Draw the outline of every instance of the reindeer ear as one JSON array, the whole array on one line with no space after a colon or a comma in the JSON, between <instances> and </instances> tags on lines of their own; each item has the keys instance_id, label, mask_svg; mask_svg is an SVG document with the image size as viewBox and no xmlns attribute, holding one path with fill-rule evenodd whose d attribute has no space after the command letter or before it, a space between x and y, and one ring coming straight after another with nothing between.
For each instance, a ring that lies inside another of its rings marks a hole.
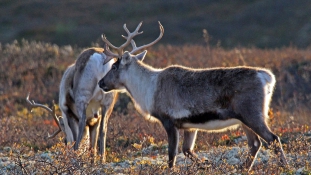
<instances>
[{"instance_id":1,"label":"reindeer ear","mask_svg":"<svg viewBox=\"0 0 311 175\"><path fill-rule=\"evenodd\" d=\"M145 57L147 53L147 50L144 51L136 55L136 58L141 61L143 61L143 60Z\"/></svg>"}]
</instances>

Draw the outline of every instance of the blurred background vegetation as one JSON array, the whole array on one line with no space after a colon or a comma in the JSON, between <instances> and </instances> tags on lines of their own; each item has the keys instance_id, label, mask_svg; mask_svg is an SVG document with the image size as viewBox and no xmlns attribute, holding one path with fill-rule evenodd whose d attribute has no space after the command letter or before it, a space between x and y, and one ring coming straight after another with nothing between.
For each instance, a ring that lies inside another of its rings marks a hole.
<instances>
[{"instance_id":1,"label":"blurred background vegetation","mask_svg":"<svg viewBox=\"0 0 311 175\"><path fill-rule=\"evenodd\" d=\"M165 33L161 43L166 44L178 45L188 43L192 44L194 43L203 44L207 41L202 38L203 29L206 29L209 43L221 45L222 47L229 48L240 46L255 46L261 48L274 48L292 45L303 48L309 46L311 42L311 1L307 0L301 0L297 1L289 0L195 0L158 0L154 1L144 0L94 0L90 1L78 0L55 0L51 1L41 0L0 0L0 42L3 43L11 42L16 39L20 40L23 38L29 40L34 40L54 43L58 45L76 45L80 47L84 47L88 46L93 42L100 40L100 35L104 32L112 43L121 44L124 40L119 36L125 33L122 26L126 22L129 29L133 30L140 21L144 22L142 29L145 34L137 37L138 44L144 44L154 39L158 34L157 20L161 22L165 29Z\"/></svg>"}]
</instances>

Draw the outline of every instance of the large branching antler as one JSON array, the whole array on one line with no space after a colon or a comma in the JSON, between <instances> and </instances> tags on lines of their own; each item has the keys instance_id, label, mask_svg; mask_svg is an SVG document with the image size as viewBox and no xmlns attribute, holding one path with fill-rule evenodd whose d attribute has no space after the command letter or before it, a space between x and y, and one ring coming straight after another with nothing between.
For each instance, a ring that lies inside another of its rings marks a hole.
<instances>
[{"instance_id":1,"label":"large branching antler","mask_svg":"<svg viewBox=\"0 0 311 175\"><path fill-rule=\"evenodd\" d=\"M53 105L52 109L47 106L34 102L34 100L30 101L29 98L29 94L30 96L29 92L26 98L26 101L30 104L31 108L31 109L39 107L40 108L42 108L48 111L53 117L56 122L56 123L58 126L59 127L58 130L51 135L48 132L48 137L47 135L46 139L50 139L53 138L62 131L65 133L64 127L63 120L61 116L57 116L55 112L55 104L53 100Z\"/></svg>"},{"instance_id":2,"label":"large branching antler","mask_svg":"<svg viewBox=\"0 0 311 175\"><path fill-rule=\"evenodd\" d=\"M142 24L142 22L140 22L138 26L136 28L134 32L130 32L126 26L126 24L123 25L124 30L125 30L128 35L129 36L126 36L122 35L122 37L126 39L126 42L119 47L117 47L110 43L105 36L106 35L102 35L102 39L106 44L112 48L117 50L119 56L121 56L123 54L124 50L124 48L128 46L131 42L132 39L136 36L143 33L144 32L139 32L139 30Z\"/></svg>"},{"instance_id":3,"label":"large branching antler","mask_svg":"<svg viewBox=\"0 0 311 175\"><path fill-rule=\"evenodd\" d=\"M160 22L158 20L160 31L160 33L157 39L150 43L139 47L137 47L135 42L132 38L131 43L131 44L133 48L133 50L129 53L133 54L137 52L138 51L151 46L158 42L162 37L164 33L164 29Z\"/></svg>"},{"instance_id":4,"label":"large branching antler","mask_svg":"<svg viewBox=\"0 0 311 175\"><path fill-rule=\"evenodd\" d=\"M136 36L143 33L143 31L139 32L139 30L142 24L142 22L141 21L137 27L136 27L135 31L131 33L127 28L125 23L123 27L126 32L129 35L127 36L122 35L123 38L126 39L126 42L119 47L117 47L111 44L105 36L106 35L102 35L102 39L106 44L104 53L107 55L111 56L111 58L105 60L104 64L108 62L115 57L120 57L124 52L125 47L126 47L131 43L133 50L129 53L133 54L138 51L151 46L158 42L162 37L164 33L164 29L160 22L157 23L159 23L160 33L159 37L157 39L150 43L139 47L137 47L135 41L132 39ZM117 50L118 54L113 53L110 51L108 46L112 47L112 48Z\"/></svg>"}]
</instances>

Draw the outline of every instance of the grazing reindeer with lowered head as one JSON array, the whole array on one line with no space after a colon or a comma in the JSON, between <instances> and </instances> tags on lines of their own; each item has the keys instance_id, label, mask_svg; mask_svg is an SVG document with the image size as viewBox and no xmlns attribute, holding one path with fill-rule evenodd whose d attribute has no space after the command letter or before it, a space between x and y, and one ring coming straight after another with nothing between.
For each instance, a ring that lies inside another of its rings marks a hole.
<instances>
[{"instance_id":1,"label":"grazing reindeer with lowered head","mask_svg":"<svg viewBox=\"0 0 311 175\"><path fill-rule=\"evenodd\" d=\"M105 93L98 87L97 83L111 68L113 61L109 58L114 58L107 48L88 48L80 54L74 64L69 66L64 73L60 83L59 94L59 107L62 113L62 116L67 143L74 143L74 149L77 150L82 139L85 136L89 137L90 148L95 155L97 151L97 145L98 137L100 137L99 142L99 151L101 156L101 160L105 162L105 146L107 130L107 123L116 100L117 92Z\"/></svg>"},{"instance_id":2,"label":"grazing reindeer with lowered head","mask_svg":"<svg viewBox=\"0 0 311 175\"><path fill-rule=\"evenodd\" d=\"M140 113L148 119L155 119L161 122L167 132L168 140L169 167L173 167L175 163L178 149L178 144L179 136L178 129L184 129L183 153L193 161L200 161L197 156L193 151L197 130L218 131L241 125L247 135L250 151L250 155L246 162L249 169L250 170L261 146L260 138L264 139L269 145L275 143L274 148L275 152L280 154L280 159L283 165L287 164L286 160L279 137L272 133L267 125L268 111L275 84L275 78L271 71L263 68L253 67L239 67L196 69L189 68L181 66L172 66L162 69L156 69L142 62L147 52L146 50L137 55L132 55L134 52L125 52L112 66L111 70L99 81L99 85L104 91L109 92L112 90L125 89L133 100L136 108Z\"/></svg>"},{"instance_id":3,"label":"grazing reindeer with lowered head","mask_svg":"<svg viewBox=\"0 0 311 175\"><path fill-rule=\"evenodd\" d=\"M102 161L105 161L105 148L108 118L109 118L116 100L117 92L104 93L98 86L97 83L110 69L113 62L110 58L115 55L106 48L90 48L83 51L78 58L75 63L68 67L64 73L60 84L59 99L59 106L63 116L56 116L54 101L52 109L47 106L29 100L29 93L26 100L33 109L38 107L43 108L49 112L53 117L59 129L51 135L48 134L47 139L53 138L62 131L65 135L65 141L68 143L75 143L74 148L76 151L83 136L89 136L90 149L93 150L94 156L97 151L96 145L100 134L100 143L99 148Z\"/></svg>"},{"instance_id":4,"label":"grazing reindeer with lowered head","mask_svg":"<svg viewBox=\"0 0 311 175\"><path fill-rule=\"evenodd\" d=\"M132 40L134 36L141 34L143 32L138 32L142 24L141 22L137 27L135 31L131 33L124 24L123 28L127 32L128 36L121 36L126 39L126 42L119 47L114 46L107 40L105 36L101 37L106 44L104 49L100 48L90 48L83 51L74 64L68 67L63 76L60 84L59 101L59 105L62 112L62 116L66 135L67 142L75 142L74 149L77 150L84 134L85 136L89 131L91 148L96 152L96 144L99 136L100 145L99 147L102 158L101 160L105 162L105 151L108 119L113 109L117 92L106 93L98 87L98 81L110 70L113 63L112 58L119 57L123 54L123 50L131 43L136 50L137 51L150 46L162 37L162 34L153 42L138 48L135 45ZM117 55L109 50L108 46L109 46L118 51ZM101 116L99 113L101 107Z\"/></svg>"}]
</instances>

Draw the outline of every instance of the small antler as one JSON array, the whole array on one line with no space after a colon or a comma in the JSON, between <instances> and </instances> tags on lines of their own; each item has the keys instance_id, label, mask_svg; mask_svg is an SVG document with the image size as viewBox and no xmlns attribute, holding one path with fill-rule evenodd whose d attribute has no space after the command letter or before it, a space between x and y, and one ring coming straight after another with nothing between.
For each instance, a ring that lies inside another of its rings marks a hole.
<instances>
[{"instance_id":1,"label":"small antler","mask_svg":"<svg viewBox=\"0 0 311 175\"><path fill-rule=\"evenodd\" d=\"M162 37L164 33L164 29L160 22L161 21L158 21L160 30L160 33L157 39L150 43L139 47L137 48L135 41L133 39L131 40L131 44L133 48L133 50L129 53L133 54L138 51L151 46L158 42Z\"/></svg>"},{"instance_id":2,"label":"small antler","mask_svg":"<svg viewBox=\"0 0 311 175\"><path fill-rule=\"evenodd\" d=\"M104 62L103 64L106 64L107 63L112 59L116 57L119 57L119 55L112 52L110 50L107 43L106 45L105 43L104 50L104 54L108 56L108 57Z\"/></svg>"},{"instance_id":3,"label":"small antler","mask_svg":"<svg viewBox=\"0 0 311 175\"><path fill-rule=\"evenodd\" d=\"M29 100L29 96L30 94L29 92L26 98L26 101L30 104L31 108L32 110L32 108L36 108L38 107L43 108L49 112L53 117L56 122L56 123L58 126L59 127L58 130L51 135L48 132L48 137L47 135L46 139L50 139L53 138L62 131L64 132L64 130L63 125L64 127L63 121L61 116L57 116L55 112L55 104L53 100L53 105L52 109L44 105L40 104L37 103L32 100L32 101Z\"/></svg>"}]
</instances>

